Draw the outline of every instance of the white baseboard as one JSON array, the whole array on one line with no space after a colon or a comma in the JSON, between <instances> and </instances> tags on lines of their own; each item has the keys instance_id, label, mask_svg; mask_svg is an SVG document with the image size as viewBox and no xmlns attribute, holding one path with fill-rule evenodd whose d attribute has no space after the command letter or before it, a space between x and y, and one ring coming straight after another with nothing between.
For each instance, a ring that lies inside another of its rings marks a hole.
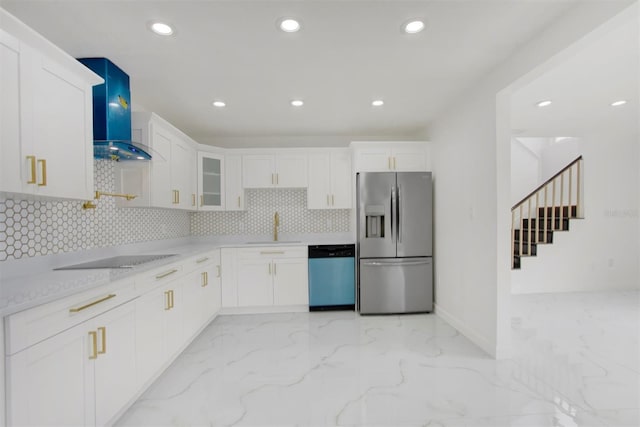
<instances>
[{"instance_id":1,"label":"white baseboard","mask_svg":"<svg viewBox=\"0 0 640 427\"><path fill-rule=\"evenodd\" d=\"M492 357L495 358L499 355L495 344L490 342L487 338L466 324L460 319L449 312L437 304L434 304L434 310L436 314L456 329L472 342L478 346Z\"/></svg>"},{"instance_id":2,"label":"white baseboard","mask_svg":"<svg viewBox=\"0 0 640 427\"><path fill-rule=\"evenodd\" d=\"M223 307L219 314L222 315L255 314L287 313L298 312L308 312L309 308L308 305L292 305L288 306L263 306L241 307Z\"/></svg>"}]
</instances>

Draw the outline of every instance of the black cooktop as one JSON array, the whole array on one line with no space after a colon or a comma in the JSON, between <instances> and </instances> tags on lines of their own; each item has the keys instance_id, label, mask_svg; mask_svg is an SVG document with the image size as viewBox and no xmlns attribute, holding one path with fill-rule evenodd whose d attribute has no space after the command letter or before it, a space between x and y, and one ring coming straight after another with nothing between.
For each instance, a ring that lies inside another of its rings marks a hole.
<instances>
[{"instance_id":1,"label":"black cooktop","mask_svg":"<svg viewBox=\"0 0 640 427\"><path fill-rule=\"evenodd\" d=\"M158 255L125 255L102 259L79 264L78 264L56 268L53 270L69 270L92 269L112 269L131 268L149 262L158 260L169 257L175 256L175 254L160 254Z\"/></svg>"}]
</instances>

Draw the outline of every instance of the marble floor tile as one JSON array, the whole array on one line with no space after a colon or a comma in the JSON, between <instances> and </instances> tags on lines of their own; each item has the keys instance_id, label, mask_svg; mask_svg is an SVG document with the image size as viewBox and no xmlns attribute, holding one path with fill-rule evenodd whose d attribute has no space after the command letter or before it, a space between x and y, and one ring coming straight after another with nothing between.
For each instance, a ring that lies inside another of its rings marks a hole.
<instances>
[{"instance_id":1,"label":"marble floor tile","mask_svg":"<svg viewBox=\"0 0 640 427\"><path fill-rule=\"evenodd\" d=\"M640 330L640 296L638 292L526 295L512 296L513 359L495 361L436 315L362 316L352 312L326 312L228 316L218 316L119 420L117 426L467 426L640 426L640 360L638 354Z\"/></svg>"}]
</instances>

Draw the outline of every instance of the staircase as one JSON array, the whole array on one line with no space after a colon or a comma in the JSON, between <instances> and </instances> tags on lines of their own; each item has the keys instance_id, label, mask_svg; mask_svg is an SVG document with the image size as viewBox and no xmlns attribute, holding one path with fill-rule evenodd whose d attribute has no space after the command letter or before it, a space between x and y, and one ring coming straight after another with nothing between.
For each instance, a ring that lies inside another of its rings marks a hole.
<instances>
[{"instance_id":1,"label":"staircase","mask_svg":"<svg viewBox=\"0 0 640 427\"><path fill-rule=\"evenodd\" d=\"M583 191L582 178L583 160L581 156L570 163L512 207L512 261L511 265L512 269L520 269L522 257L536 256L538 245L543 244L552 244L554 231L568 231L571 219L583 218L582 195Z\"/></svg>"}]
</instances>

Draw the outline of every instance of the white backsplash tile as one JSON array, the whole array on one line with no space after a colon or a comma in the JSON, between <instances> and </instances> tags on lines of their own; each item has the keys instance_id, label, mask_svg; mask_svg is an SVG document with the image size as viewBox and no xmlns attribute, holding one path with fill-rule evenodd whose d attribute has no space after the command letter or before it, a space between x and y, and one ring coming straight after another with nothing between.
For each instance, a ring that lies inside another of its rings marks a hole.
<instances>
[{"instance_id":1,"label":"white backsplash tile","mask_svg":"<svg viewBox=\"0 0 640 427\"><path fill-rule=\"evenodd\" d=\"M350 228L350 210L306 210L306 189L274 189L270 190L246 190L247 210L242 212L202 212L194 213L164 209L116 208L114 198L104 197L96 201L97 209L83 210L80 201L38 201L0 198L0 261L24 258L143 242L191 236L230 235L270 235L273 231L273 216L276 211L280 214L279 233L335 233L348 232ZM97 190L115 192L114 163L107 160L95 160L95 183Z\"/></svg>"},{"instance_id":2,"label":"white backsplash tile","mask_svg":"<svg viewBox=\"0 0 640 427\"><path fill-rule=\"evenodd\" d=\"M273 233L274 213L278 212L280 220L279 233L331 233L348 232L350 228L350 210L308 210L306 206L306 189L261 189L259 190L246 190L246 211L236 212L204 212L192 213L191 222L191 234L196 236L245 234L250 235L268 235Z\"/></svg>"}]
</instances>

